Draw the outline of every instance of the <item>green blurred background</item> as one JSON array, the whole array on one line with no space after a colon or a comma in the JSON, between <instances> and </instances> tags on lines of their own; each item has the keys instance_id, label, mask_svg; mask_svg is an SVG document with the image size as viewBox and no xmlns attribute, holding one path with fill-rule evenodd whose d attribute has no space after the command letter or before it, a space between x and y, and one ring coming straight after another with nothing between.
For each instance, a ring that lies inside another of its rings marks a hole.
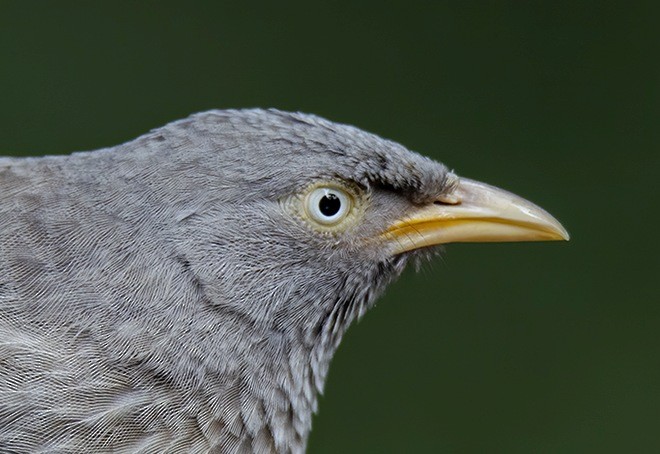
<instances>
[{"instance_id":1,"label":"green blurred background","mask_svg":"<svg viewBox=\"0 0 660 454\"><path fill-rule=\"evenodd\" d=\"M570 243L449 245L445 256L416 274L411 269L347 336L334 361L310 440L309 453L396 453L400 452L511 453L660 452L660 251L658 237L660 182L660 40L657 2L557 2L471 1L270 2L176 1L49 2L0 0L0 153L38 155L93 149L117 144L167 122L204 109L259 106L311 112L373 131L445 162L457 173L507 188L538 203L558 217L573 235Z\"/></svg>"}]
</instances>

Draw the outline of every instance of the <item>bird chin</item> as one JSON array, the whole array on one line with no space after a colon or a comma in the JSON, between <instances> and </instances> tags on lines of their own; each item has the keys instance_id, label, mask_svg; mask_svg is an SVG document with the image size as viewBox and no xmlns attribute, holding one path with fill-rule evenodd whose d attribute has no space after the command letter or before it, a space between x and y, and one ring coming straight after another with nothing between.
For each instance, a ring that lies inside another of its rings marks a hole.
<instances>
[{"instance_id":1,"label":"bird chin","mask_svg":"<svg viewBox=\"0 0 660 454\"><path fill-rule=\"evenodd\" d=\"M430 263L434 258L439 256L443 254L446 248L442 245L436 245L411 251L411 256L409 259L409 261L416 271L420 271L422 267Z\"/></svg>"},{"instance_id":2,"label":"bird chin","mask_svg":"<svg viewBox=\"0 0 660 454\"><path fill-rule=\"evenodd\" d=\"M402 260L407 265L411 265L416 271L420 271L423 267L427 265L436 257L442 255L445 249L444 245L435 245L427 247L412 250L400 253L394 256L397 260Z\"/></svg>"}]
</instances>

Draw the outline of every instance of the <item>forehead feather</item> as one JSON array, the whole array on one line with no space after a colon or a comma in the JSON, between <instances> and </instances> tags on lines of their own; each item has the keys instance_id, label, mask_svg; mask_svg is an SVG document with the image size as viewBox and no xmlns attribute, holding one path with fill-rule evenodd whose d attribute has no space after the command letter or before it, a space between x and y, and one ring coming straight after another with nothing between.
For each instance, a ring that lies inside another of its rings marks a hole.
<instances>
[{"instance_id":1,"label":"forehead feather","mask_svg":"<svg viewBox=\"0 0 660 454\"><path fill-rule=\"evenodd\" d=\"M426 202L451 189L455 179L444 165L409 150L399 144L351 126L332 122L317 116L303 113L292 113L275 110L248 109L212 111L194 115L188 121L206 126L210 135L219 134L218 140L226 140L226 135L239 134L241 140L249 142L252 146L251 152L269 155L277 151L282 158L286 157L288 168L312 175L349 179L366 186L379 186L403 192L415 202ZM272 155L263 157L272 162ZM285 147L287 156L281 155Z\"/></svg>"}]
</instances>

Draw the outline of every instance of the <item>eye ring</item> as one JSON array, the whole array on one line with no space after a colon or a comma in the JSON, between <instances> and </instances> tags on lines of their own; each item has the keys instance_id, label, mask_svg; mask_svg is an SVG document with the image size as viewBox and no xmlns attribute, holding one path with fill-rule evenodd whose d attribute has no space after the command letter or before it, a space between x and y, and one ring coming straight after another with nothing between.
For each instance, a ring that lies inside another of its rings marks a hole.
<instances>
[{"instance_id":1,"label":"eye ring","mask_svg":"<svg viewBox=\"0 0 660 454\"><path fill-rule=\"evenodd\" d=\"M331 186L318 186L311 191L305 199L304 208L309 218L324 226L333 226L338 224L344 220L351 211L353 204L352 196L342 188Z\"/></svg>"},{"instance_id":2,"label":"eye ring","mask_svg":"<svg viewBox=\"0 0 660 454\"><path fill-rule=\"evenodd\" d=\"M302 189L279 200L281 207L293 217L303 222L310 228L318 233L325 235L338 235L354 227L362 218L370 200L367 189L348 181L333 179L317 181Z\"/></svg>"}]
</instances>

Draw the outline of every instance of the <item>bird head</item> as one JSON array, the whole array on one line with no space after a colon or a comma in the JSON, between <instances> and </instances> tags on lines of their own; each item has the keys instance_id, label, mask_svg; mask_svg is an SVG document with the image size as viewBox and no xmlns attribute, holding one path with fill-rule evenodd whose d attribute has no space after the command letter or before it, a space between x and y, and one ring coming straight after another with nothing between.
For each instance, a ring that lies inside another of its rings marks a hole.
<instances>
[{"instance_id":1,"label":"bird head","mask_svg":"<svg viewBox=\"0 0 660 454\"><path fill-rule=\"evenodd\" d=\"M180 200L177 245L209 301L219 310L238 315L267 338L275 332L313 346L321 343L331 352L352 320L365 312L388 283L398 276L411 259L431 257L442 244L453 242L555 240L568 239L568 234L552 216L532 203L500 189L457 176L444 165L413 152L396 143L347 125L337 124L312 115L271 110L244 110L240 111L214 111L196 115L153 132L146 140L156 143L167 140L178 153L177 172L187 174L186 196Z\"/></svg>"}]
</instances>

